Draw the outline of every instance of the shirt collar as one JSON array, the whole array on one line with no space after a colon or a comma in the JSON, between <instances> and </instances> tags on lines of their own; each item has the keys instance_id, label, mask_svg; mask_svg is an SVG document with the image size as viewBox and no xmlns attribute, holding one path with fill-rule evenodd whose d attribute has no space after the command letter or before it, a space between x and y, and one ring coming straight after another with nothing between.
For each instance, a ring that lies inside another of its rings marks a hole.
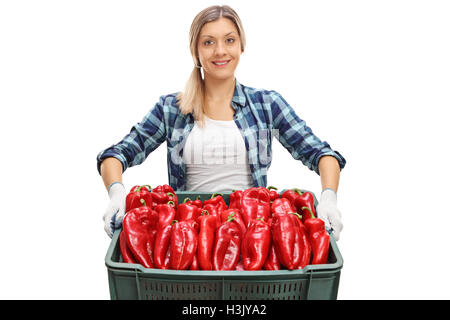
<instances>
[{"instance_id":1,"label":"shirt collar","mask_svg":"<svg viewBox=\"0 0 450 320\"><path fill-rule=\"evenodd\" d=\"M240 84L236 78L235 79L235 85L236 85L233 98L232 97L232 102L243 107L246 105L246 97L244 93L243 88L244 86Z\"/></svg>"}]
</instances>

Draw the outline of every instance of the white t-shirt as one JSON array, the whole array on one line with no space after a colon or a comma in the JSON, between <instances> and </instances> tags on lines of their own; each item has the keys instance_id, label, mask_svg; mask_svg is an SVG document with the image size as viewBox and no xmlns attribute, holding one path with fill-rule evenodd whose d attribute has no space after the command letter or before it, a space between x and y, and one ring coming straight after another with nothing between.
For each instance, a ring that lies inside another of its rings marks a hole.
<instances>
[{"instance_id":1,"label":"white t-shirt","mask_svg":"<svg viewBox=\"0 0 450 320\"><path fill-rule=\"evenodd\" d=\"M187 138L183 153L183 159L186 165L186 190L192 191L211 192L229 192L233 190L243 190L253 186L253 181L248 162L248 158L244 140L242 135L234 120L226 121L211 119L205 116L205 126L201 129L196 121L192 130Z\"/></svg>"}]
</instances>

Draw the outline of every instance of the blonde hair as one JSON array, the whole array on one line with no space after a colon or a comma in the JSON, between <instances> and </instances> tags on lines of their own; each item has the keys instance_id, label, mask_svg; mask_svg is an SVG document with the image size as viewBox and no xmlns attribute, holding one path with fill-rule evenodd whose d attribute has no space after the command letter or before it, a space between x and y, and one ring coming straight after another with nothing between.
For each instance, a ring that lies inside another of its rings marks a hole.
<instances>
[{"instance_id":1,"label":"blonde hair","mask_svg":"<svg viewBox=\"0 0 450 320\"><path fill-rule=\"evenodd\" d=\"M230 7L226 5L220 6L217 5L208 7L197 14L192 23L189 36L190 47L190 51L194 62L194 66L190 76L184 88L184 92L180 92L177 96L177 100L180 109L183 114L193 113L194 119L199 120L203 126L204 116L204 81L201 74L201 67L197 48L198 40L202 27L209 22L215 21L222 17L226 18L232 21L237 28L241 43L241 50L244 51L246 41L243 27L240 19L236 12Z\"/></svg>"}]
</instances>

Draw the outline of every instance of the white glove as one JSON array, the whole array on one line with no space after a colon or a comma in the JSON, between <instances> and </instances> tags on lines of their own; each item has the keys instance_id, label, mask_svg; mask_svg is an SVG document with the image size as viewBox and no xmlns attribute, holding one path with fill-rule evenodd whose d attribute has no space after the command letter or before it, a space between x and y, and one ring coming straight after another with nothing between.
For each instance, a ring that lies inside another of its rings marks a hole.
<instances>
[{"instance_id":1,"label":"white glove","mask_svg":"<svg viewBox=\"0 0 450 320\"><path fill-rule=\"evenodd\" d=\"M111 239L115 229L117 229L121 227L124 215L125 215L126 193L125 188L123 184L119 182L111 184L108 193L110 201L106 210L103 216L104 224L104 229L108 235Z\"/></svg>"},{"instance_id":2,"label":"white glove","mask_svg":"<svg viewBox=\"0 0 450 320\"><path fill-rule=\"evenodd\" d=\"M332 230L332 232L336 241L339 240L339 235L343 228L343 225L341 221L341 213L337 207L337 195L335 191L329 188L324 190L323 189L320 200L317 206L317 211L318 217L325 221L325 228L328 230Z\"/></svg>"}]
</instances>

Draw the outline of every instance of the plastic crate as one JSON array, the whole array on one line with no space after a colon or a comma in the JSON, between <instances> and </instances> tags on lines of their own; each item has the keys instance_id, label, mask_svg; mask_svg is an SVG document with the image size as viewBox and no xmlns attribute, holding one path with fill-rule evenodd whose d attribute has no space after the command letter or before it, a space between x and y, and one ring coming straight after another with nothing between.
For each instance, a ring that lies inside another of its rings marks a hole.
<instances>
[{"instance_id":1,"label":"plastic crate","mask_svg":"<svg viewBox=\"0 0 450 320\"><path fill-rule=\"evenodd\" d=\"M138 300L153 300L170 299L193 300L263 300L267 299L298 300L332 300L337 299L341 267L343 266L343 260L333 236L330 237L330 250L327 264L317 265L309 265L300 270L258 271L191 271L148 269L139 264L123 263L120 251L119 238L120 230L116 230L113 237L105 258L111 299ZM211 193L197 192L176 192L180 203L187 197L193 199L199 194L202 201L210 198ZM229 204L229 194L224 193L222 198Z\"/></svg>"}]
</instances>

